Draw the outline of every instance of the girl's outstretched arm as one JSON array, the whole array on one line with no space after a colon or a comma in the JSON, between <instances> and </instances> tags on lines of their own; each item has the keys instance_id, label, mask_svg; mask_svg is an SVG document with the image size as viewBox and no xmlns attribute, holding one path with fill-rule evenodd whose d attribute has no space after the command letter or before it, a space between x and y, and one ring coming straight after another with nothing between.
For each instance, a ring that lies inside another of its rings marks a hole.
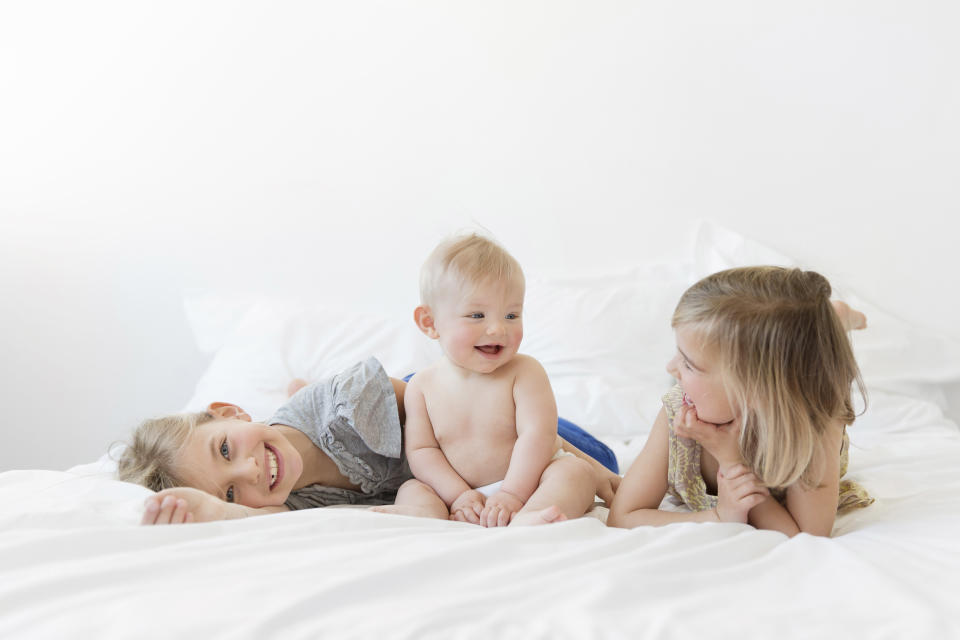
<instances>
[{"instance_id":1,"label":"girl's outstretched arm","mask_svg":"<svg viewBox=\"0 0 960 640\"><path fill-rule=\"evenodd\" d=\"M629 528L645 525L661 525L682 521L716 522L719 518L714 510L688 513L664 511L659 510L659 506L667 490L668 450L668 425L666 413L662 408L643 449L630 467L622 480L611 505L607 523L610 526Z\"/></svg>"},{"instance_id":2,"label":"girl's outstretched arm","mask_svg":"<svg viewBox=\"0 0 960 640\"><path fill-rule=\"evenodd\" d=\"M285 505L256 508L248 507L234 503L229 503L198 489L187 487L177 487L159 492L147 498L141 524L177 524L232 519L288 511Z\"/></svg>"}]
</instances>

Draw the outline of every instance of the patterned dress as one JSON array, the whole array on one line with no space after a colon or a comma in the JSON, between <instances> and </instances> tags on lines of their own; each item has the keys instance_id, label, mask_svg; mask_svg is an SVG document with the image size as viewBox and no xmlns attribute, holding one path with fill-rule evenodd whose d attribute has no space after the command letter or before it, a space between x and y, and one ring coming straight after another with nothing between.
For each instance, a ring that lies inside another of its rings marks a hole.
<instances>
[{"instance_id":1,"label":"patterned dress","mask_svg":"<svg viewBox=\"0 0 960 640\"><path fill-rule=\"evenodd\" d=\"M678 436L674 429L674 418L682 405L683 392L677 384L663 396L663 403L669 423L668 493L676 504L686 506L693 511L701 511L714 508L717 503L717 497L708 493L701 471L701 445L694 440ZM851 480L843 479L848 467L849 438L844 430L840 456L840 476L838 514L843 514L853 509L865 507L874 501L863 487ZM770 494L783 505L786 495L786 489L772 489Z\"/></svg>"}]
</instances>

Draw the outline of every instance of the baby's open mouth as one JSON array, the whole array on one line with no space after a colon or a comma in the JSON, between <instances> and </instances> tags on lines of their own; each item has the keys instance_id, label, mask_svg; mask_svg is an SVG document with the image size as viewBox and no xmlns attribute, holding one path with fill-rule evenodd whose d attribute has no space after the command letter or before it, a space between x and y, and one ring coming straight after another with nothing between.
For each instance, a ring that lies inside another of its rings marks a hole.
<instances>
[{"instance_id":1,"label":"baby's open mouth","mask_svg":"<svg viewBox=\"0 0 960 640\"><path fill-rule=\"evenodd\" d=\"M476 346L475 348L486 354L491 355L496 355L504 348L500 345L482 345L480 346Z\"/></svg>"}]
</instances>

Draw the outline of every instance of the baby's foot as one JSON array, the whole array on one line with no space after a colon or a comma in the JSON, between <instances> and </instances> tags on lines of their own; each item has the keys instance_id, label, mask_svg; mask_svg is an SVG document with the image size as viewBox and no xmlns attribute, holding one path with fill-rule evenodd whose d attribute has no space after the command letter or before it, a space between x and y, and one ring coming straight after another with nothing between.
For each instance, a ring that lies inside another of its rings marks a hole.
<instances>
[{"instance_id":1,"label":"baby's foot","mask_svg":"<svg viewBox=\"0 0 960 640\"><path fill-rule=\"evenodd\" d=\"M832 303L840 319L843 326L846 330L856 330L865 329L867 325L865 314L857 310L850 307L847 303L837 300L831 300Z\"/></svg>"},{"instance_id":2,"label":"baby's foot","mask_svg":"<svg viewBox=\"0 0 960 640\"><path fill-rule=\"evenodd\" d=\"M375 512L418 517L435 518L439 518L443 517L437 513L436 509L421 505L394 505L381 505L370 507L368 509Z\"/></svg>"},{"instance_id":3,"label":"baby's foot","mask_svg":"<svg viewBox=\"0 0 960 640\"><path fill-rule=\"evenodd\" d=\"M538 525L564 521L568 519L557 506L553 505L544 509L533 511L518 513L511 519L510 526L521 526Z\"/></svg>"}]
</instances>

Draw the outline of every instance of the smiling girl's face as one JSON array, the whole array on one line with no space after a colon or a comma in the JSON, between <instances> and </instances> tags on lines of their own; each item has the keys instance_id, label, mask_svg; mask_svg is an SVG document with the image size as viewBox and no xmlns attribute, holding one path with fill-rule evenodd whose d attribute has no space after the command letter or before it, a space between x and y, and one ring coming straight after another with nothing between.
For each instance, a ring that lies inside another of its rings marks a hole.
<instances>
[{"instance_id":1,"label":"smiling girl's face","mask_svg":"<svg viewBox=\"0 0 960 640\"><path fill-rule=\"evenodd\" d=\"M705 345L699 333L692 329L684 326L679 326L675 331L677 354L668 362L666 370L677 379L684 393L684 403L695 408L698 419L704 422L716 424L725 424L733 421L736 416L728 401L721 378L719 365L714 354L714 350Z\"/></svg>"},{"instance_id":2,"label":"smiling girl's face","mask_svg":"<svg viewBox=\"0 0 960 640\"><path fill-rule=\"evenodd\" d=\"M255 508L282 505L294 488L303 471L302 457L289 440L276 428L234 417L204 423L193 430L179 455L180 475L189 486L202 490L224 500Z\"/></svg>"}]
</instances>

